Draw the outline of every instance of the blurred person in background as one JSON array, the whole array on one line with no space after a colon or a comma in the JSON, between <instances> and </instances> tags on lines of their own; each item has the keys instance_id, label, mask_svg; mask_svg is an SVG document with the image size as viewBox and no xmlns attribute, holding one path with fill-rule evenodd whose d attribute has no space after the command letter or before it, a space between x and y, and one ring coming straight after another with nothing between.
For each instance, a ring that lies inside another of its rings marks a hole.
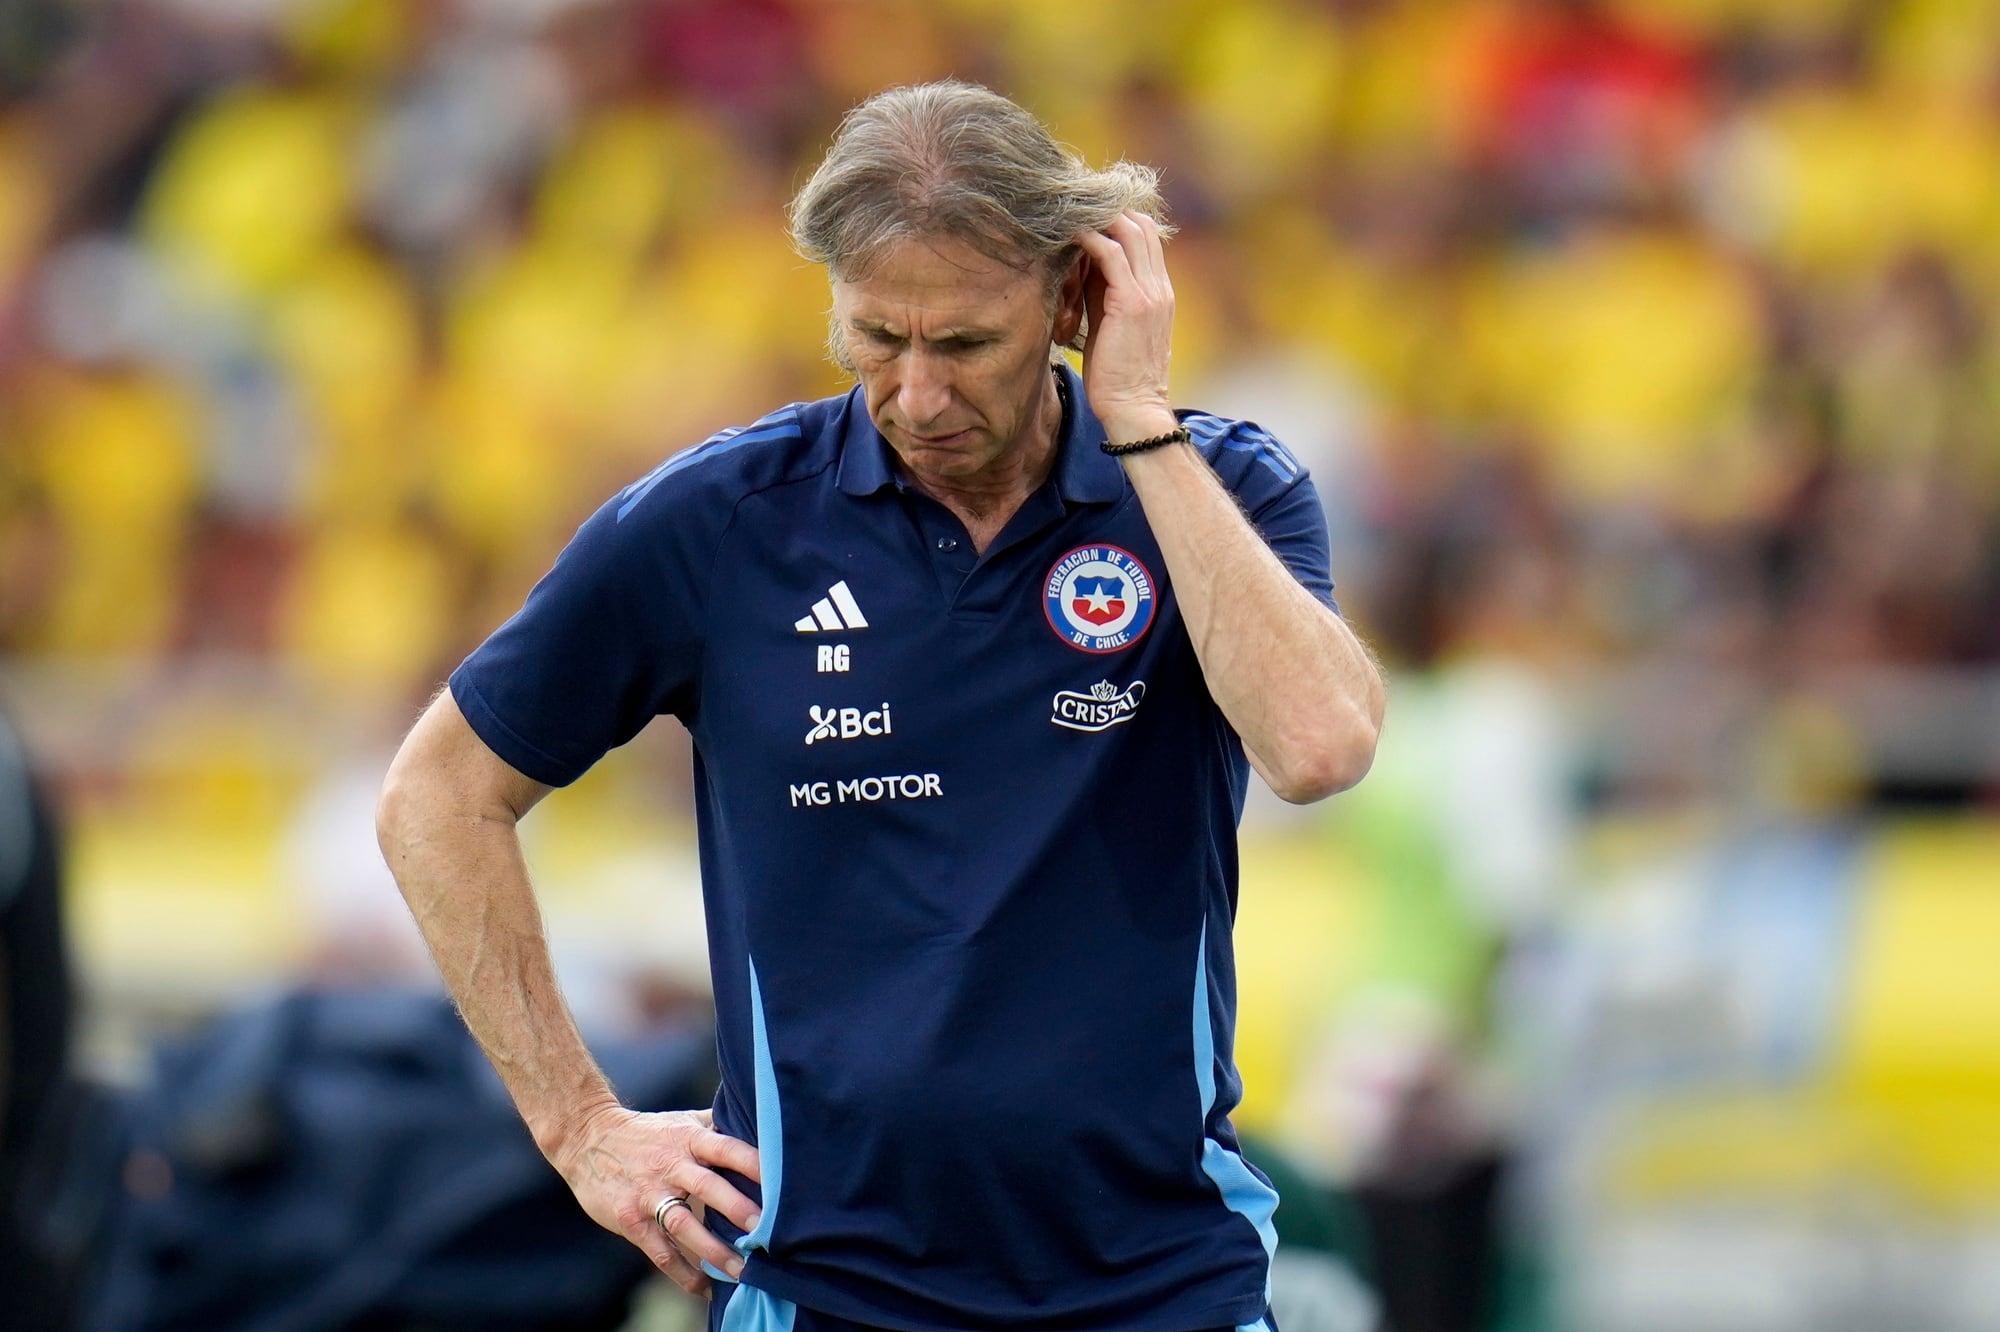
<instances>
[{"instance_id":1,"label":"blurred person in background","mask_svg":"<svg viewBox=\"0 0 2000 1332\"><path fill-rule=\"evenodd\" d=\"M1451 516L1393 533L1386 590L1402 614L1383 617L1382 650L1411 674L1398 696L1398 742L1385 751L1363 789L1331 808L1327 828L1360 866L1365 902L1353 944L1359 959L1353 987L1337 1007L1297 1114L1365 1222L1367 1266L1394 1332L1471 1332L1508 1325L1527 1298L1512 1266L1528 1238L1518 1204L1525 1107L1524 1030L1541 1018L1523 1000L1571 873L1577 762L1558 683L1575 669L1563 611L1570 597L1562 556L1565 538L1549 505L1545 478L1523 458L1494 459L1435 502Z\"/></svg>"},{"instance_id":2,"label":"blurred person in background","mask_svg":"<svg viewBox=\"0 0 2000 1332\"><path fill-rule=\"evenodd\" d=\"M56 1330L70 1325L75 1305L75 1275L46 1250L40 1235L41 1190L57 1164L47 1158L62 1137L55 1119L69 1077L73 998L63 922L61 856L53 812L43 795L12 723L0 713L0 1293L0 1305L11 1327Z\"/></svg>"},{"instance_id":3,"label":"blurred person in background","mask_svg":"<svg viewBox=\"0 0 2000 1332\"><path fill-rule=\"evenodd\" d=\"M826 1328L938 1326L1268 1327L1275 1191L1238 1151L1233 1128L1235 832L1252 766L1286 800L1312 802L1358 781L1372 759L1384 694L1373 660L1334 609L1324 516L1311 481L1283 446L1252 425L1170 407L1167 365L1174 306L1154 172L1125 163L1096 172L1012 101L951 81L882 93L853 111L791 211L795 241L833 280L832 356L860 382L850 395L789 407L674 456L590 519L519 614L464 663L398 754L378 814L384 849L455 997L545 1152L589 1213L693 1292L721 1279L712 1326ZM696 739L698 810L724 1084L712 1111L641 1114L622 1106L583 1046L557 989L514 826L533 805L662 713L678 715ZM1082 349L1080 377L1051 352Z\"/></svg>"}]
</instances>

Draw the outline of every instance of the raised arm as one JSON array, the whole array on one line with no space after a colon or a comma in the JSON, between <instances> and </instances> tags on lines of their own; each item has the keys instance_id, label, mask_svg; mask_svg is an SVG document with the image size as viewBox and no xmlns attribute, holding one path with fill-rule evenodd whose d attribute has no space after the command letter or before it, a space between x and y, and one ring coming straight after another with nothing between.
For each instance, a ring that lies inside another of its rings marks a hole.
<instances>
[{"instance_id":1,"label":"raised arm","mask_svg":"<svg viewBox=\"0 0 2000 1332\"><path fill-rule=\"evenodd\" d=\"M711 1129L708 1111L639 1114L622 1106L586 1047L561 996L519 840L517 823L551 789L522 775L489 750L446 691L422 715L393 762L377 809L380 845L465 1022L497 1070L537 1143L594 1221L632 1241L683 1288L700 1294L709 1283L696 1264L706 1260L735 1276L742 1261L683 1207L667 1210L667 1231L655 1221L655 1209L670 1194L715 1207L746 1231L754 1228L757 1207L712 1168L760 1178L755 1148Z\"/></svg>"},{"instance_id":2,"label":"raised arm","mask_svg":"<svg viewBox=\"0 0 2000 1332\"><path fill-rule=\"evenodd\" d=\"M1242 740L1253 765L1280 797L1298 804L1317 800L1359 782L1371 764L1385 708L1384 684L1372 655L1342 619L1301 585L1257 533L1234 499L1192 445L1179 444L1127 456L1122 461L1163 553L1209 691ZM1095 270L1084 290L1091 324L1083 375L1090 403L1113 442L1153 438L1177 428L1166 385L1174 299L1158 228L1151 218L1129 213L1105 233L1078 237Z\"/></svg>"}]
</instances>

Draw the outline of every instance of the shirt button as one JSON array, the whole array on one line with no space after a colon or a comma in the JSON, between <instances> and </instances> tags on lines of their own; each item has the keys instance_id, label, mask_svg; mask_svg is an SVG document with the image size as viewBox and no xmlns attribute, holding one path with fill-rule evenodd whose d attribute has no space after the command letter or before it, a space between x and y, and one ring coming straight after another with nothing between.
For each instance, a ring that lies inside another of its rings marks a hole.
<instances>
[{"instance_id":1,"label":"shirt button","mask_svg":"<svg viewBox=\"0 0 2000 1332\"><path fill-rule=\"evenodd\" d=\"M946 536L937 538L935 545L938 551L945 553L951 553L957 550L959 543L956 538Z\"/></svg>"}]
</instances>

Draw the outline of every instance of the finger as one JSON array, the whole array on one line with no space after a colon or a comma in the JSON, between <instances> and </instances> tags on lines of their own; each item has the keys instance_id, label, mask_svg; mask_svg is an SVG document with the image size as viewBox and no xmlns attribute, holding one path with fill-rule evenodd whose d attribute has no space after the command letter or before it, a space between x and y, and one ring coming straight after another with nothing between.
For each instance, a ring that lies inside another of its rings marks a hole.
<instances>
[{"instance_id":1,"label":"finger","mask_svg":"<svg viewBox=\"0 0 2000 1332\"><path fill-rule=\"evenodd\" d=\"M711 1167L728 1170L761 1183L761 1164L758 1149L747 1142L710 1129L693 1134L688 1143L688 1151L696 1161Z\"/></svg>"},{"instance_id":2,"label":"finger","mask_svg":"<svg viewBox=\"0 0 2000 1332\"><path fill-rule=\"evenodd\" d=\"M688 1207L673 1207L666 1214L665 1230L667 1237L686 1259L697 1266L705 1261L733 1278L741 1277L743 1258L706 1228Z\"/></svg>"},{"instance_id":3,"label":"finger","mask_svg":"<svg viewBox=\"0 0 2000 1332\"><path fill-rule=\"evenodd\" d=\"M726 1216L744 1232L754 1229L760 1214L757 1204L721 1176L688 1159L677 1163L665 1173L664 1181L670 1189L704 1206L716 1209Z\"/></svg>"},{"instance_id":4,"label":"finger","mask_svg":"<svg viewBox=\"0 0 2000 1332\"><path fill-rule=\"evenodd\" d=\"M652 1218L648 1216L630 1237L652 1262L655 1267L691 1295L705 1295L711 1284L709 1277L686 1258ZM674 1208L673 1213L686 1210Z\"/></svg>"},{"instance_id":5,"label":"finger","mask_svg":"<svg viewBox=\"0 0 2000 1332\"><path fill-rule=\"evenodd\" d=\"M1157 225L1150 216L1134 211L1126 211L1106 231L1124 250L1135 277L1144 280L1152 280L1164 276L1164 259L1163 248Z\"/></svg>"},{"instance_id":6,"label":"finger","mask_svg":"<svg viewBox=\"0 0 2000 1332\"><path fill-rule=\"evenodd\" d=\"M1077 233L1076 241L1091 257L1107 285L1114 286L1132 282L1134 274L1126 247L1106 233L1086 231Z\"/></svg>"},{"instance_id":7,"label":"finger","mask_svg":"<svg viewBox=\"0 0 2000 1332\"><path fill-rule=\"evenodd\" d=\"M1126 252L1136 278L1155 299L1171 300L1172 289L1164 253L1164 236L1157 220L1144 213L1128 212L1123 216L1117 236Z\"/></svg>"},{"instance_id":8,"label":"finger","mask_svg":"<svg viewBox=\"0 0 2000 1332\"><path fill-rule=\"evenodd\" d=\"M665 1251L666 1257L664 1261L656 1259L656 1266L671 1280L690 1295L705 1297L711 1293L712 1283L711 1278L697 1266L691 1263L671 1244L663 1241L660 1246Z\"/></svg>"},{"instance_id":9,"label":"finger","mask_svg":"<svg viewBox=\"0 0 2000 1332\"><path fill-rule=\"evenodd\" d=\"M1157 219L1145 214L1134 214L1135 223L1141 235L1147 275L1154 279L1170 293L1170 282L1164 252L1165 237Z\"/></svg>"}]
</instances>

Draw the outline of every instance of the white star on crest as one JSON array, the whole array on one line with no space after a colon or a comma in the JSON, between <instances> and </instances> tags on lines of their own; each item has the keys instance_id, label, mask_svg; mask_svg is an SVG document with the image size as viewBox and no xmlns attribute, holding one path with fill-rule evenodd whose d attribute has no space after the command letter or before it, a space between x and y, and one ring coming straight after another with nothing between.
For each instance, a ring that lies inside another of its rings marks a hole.
<instances>
[{"instance_id":1,"label":"white star on crest","mask_svg":"<svg viewBox=\"0 0 2000 1332\"><path fill-rule=\"evenodd\" d=\"M1087 595L1085 599L1094 613L1107 613L1109 604L1112 599L1100 584L1097 590Z\"/></svg>"}]
</instances>

